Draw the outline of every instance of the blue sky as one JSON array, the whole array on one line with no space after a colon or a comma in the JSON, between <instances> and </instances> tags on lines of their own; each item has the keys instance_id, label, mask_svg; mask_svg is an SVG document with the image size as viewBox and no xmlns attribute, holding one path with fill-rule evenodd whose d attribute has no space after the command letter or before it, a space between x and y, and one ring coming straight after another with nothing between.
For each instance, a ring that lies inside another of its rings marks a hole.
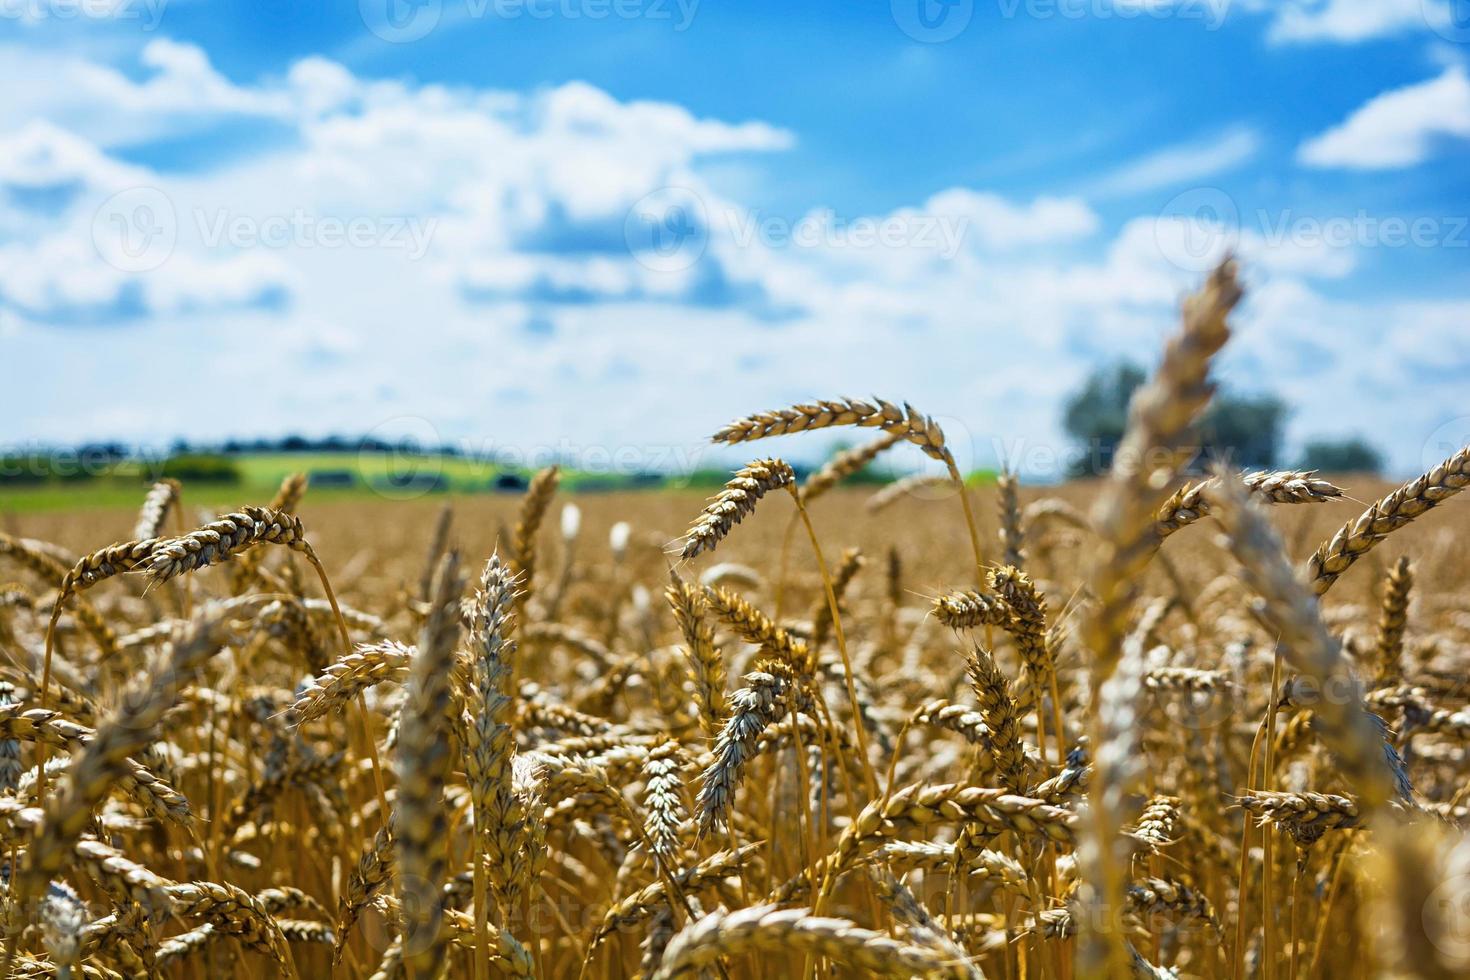
<instances>
[{"instance_id":1,"label":"blue sky","mask_svg":"<svg viewBox=\"0 0 1470 980\"><path fill-rule=\"evenodd\" d=\"M1032 479L1053 475L1060 400L1092 366L1125 356L1151 361L1186 289L1226 247L1242 253L1251 292L1220 370L1234 388L1279 391L1295 404L1290 439L1362 433L1407 472L1469 433L1470 315L1470 3L1465 0L813 0L800 4L706 0L369 0L315 4L189 0L2 0L0 13L0 343L10 365L0 442L23 444L110 436L142 442L301 432L406 432L477 447L618 457L628 466L712 462L699 440L734 414L837 393L907 398L941 418L976 464L1010 455Z\"/></svg>"}]
</instances>

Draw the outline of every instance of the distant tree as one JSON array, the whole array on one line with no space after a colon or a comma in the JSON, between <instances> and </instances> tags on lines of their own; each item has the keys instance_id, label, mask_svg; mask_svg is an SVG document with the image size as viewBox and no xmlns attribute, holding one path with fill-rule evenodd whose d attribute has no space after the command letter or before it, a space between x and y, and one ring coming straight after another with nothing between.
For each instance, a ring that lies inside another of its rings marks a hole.
<instances>
[{"instance_id":1,"label":"distant tree","mask_svg":"<svg viewBox=\"0 0 1470 980\"><path fill-rule=\"evenodd\" d=\"M1384 463L1382 455L1375 447L1357 436L1343 439L1327 439L1310 441L1305 445L1300 468L1326 472L1350 472L1381 473Z\"/></svg>"},{"instance_id":2,"label":"distant tree","mask_svg":"<svg viewBox=\"0 0 1470 980\"><path fill-rule=\"evenodd\" d=\"M1095 475L1107 469L1126 427L1128 403L1134 392L1146 379L1145 371L1137 365L1125 362L1096 370L1089 375L1081 389L1071 396L1066 403L1063 417L1063 428L1084 450L1081 458L1072 465L1072 476Z\"/></svg>"},{"instance_id":3,"label":"distant tree","mask_svg":"<svg viewBox=\"0 0 1470 980\"><path fill-rule=\"evenodd\" d=\"M225 457L211 454L199 453L172 455L162 465L162 475L190 483L208 482L223 483L240 483L241 473L237 466Z\"/></svg>"},{"instance_id":4,"label":"distant tree","mask_svg":"<svg viewBox=\"0 0 1470 980\"><path fill-rule=\"evenodd\" d=\"M1200 429L1204 458L1225 460L1232 466L1244 468L1271 468L1277 465L1288 408L1286 403L1275 395L1265 394L1250 396L1221 392L1201 419Z\"/></svg>"},{"instance_id":5,"label":"distant tree","mask_svg":"<svg viewBox=\"0 0 1470 980\"><path fill-rule=\"evenodd\" d=\"M1072 476L1095 475L1108 469L1126 427L1128 402L1147 377L1140 367L1127 362L1095 370L1066 402L1063 420L1064 429L1084 451L1072 468ZM1235 466L1265 468L1274 466L1279 456L1287 410L1285 402L1272 394L1242 395L1221 391L1201 419L1200 430L1202 458L1226 459Z\"/></svg>"}]
</instances>

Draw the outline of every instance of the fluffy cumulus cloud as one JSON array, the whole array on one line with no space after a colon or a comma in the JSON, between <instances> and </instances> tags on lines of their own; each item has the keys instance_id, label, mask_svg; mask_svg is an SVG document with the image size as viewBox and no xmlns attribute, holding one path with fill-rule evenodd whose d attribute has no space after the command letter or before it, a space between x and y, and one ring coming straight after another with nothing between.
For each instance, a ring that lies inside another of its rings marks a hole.
<instances>
[{"instance_id":1,"label":"fluffy cumulus cloud","mask_svg":"<svg viewBox=\"0 0 1470 980\"><path fill-rule=\"evenodd\" d=\"M1345 121L1301 145L1298 155L1301 162L1314 167L1338 167L1368 170L1396 169L1416 165L1430 157L1440 140L1462 140L1470 138L1470 79L1462 66L1452 66L1434 79L1382 93L1356 110Z\"/></svg>"},{"instance_id":2,"label":"fluffy cumulus cloud","mask_svg":"<svg viewBox=\"0 0 1470 980\"><path fill-rule=\"evenodd\" d=\"M1223 367L1246 387L1373 391L1405 385L1416 369L1412 324L1427 317L1449 333L1468 311L1455 305L1342 309L1320 292L1354 269L1353 249L1274 239L1187 213L1107 224L1080 196L1008 197L960 186L879 214L779 213L720 189L709 175L735 157L756 166L791 147L798 136L763 122L704 119L671 102L623 101L583 83L512 93L365 79L326 59L306 58L280 77L250 85L225 78L198 48L157 40L142 50L142 66L68 62L64 83L0 108L0 338L23 375L9 386L11 431L36 439L209 437L294 430L434 436L476 448L545 449L584 465L688 466L698 462L704 434L733 414L825 394L907 396L943 418L963 456L987 464L1008 453L1038 477L1056 475L1057 403L1094 363L1124 355L1150 361L1187 288L1228 249L1244 255L1259 290L1242 316L1241 341ZM124 145L216 127L269 123L285 136L194 173L167 172L124 162ZM1304 403L1299 431L1343 431L1345 420L1336 399ZM1254 135L1228 134L1200 151L1214 169L1255 151ZM1177 152L1136 168L1134 186L1152 186ZM110 391L105 411L73 395L88 388Z\"/></svg>"},{"instance_id":3,"label":"fluffy cumulus cloud","mask_svg":"<svg viewBox=\"0 0 1470 980\"><path fill-rule=\"evenodd\" d=\"M1279 42L1331 41L1345 43L1359 42L1374 38L1447 25L1450 17L1448 3L1443 0L1271 0L1269 7L1275 12L1270 37Z\"/></svg>"},{"instance_id":4,"label":"fluffy cumulus cloud","mask_svg":"<svg viewBox=\"0 0 1470 980\"><path fill-rule=\"evenodd\" d=\"M1452 5L1460 0L1112 0L1112 7L1138 15L1173 16L1195 20L1212 30L1232 18L1268 16L1267 38L1271 43L1284 45L1314 43L1356 44L1380 38L1433 30L1451 37L1455 30Z\"/></svg>"}]
</instances>

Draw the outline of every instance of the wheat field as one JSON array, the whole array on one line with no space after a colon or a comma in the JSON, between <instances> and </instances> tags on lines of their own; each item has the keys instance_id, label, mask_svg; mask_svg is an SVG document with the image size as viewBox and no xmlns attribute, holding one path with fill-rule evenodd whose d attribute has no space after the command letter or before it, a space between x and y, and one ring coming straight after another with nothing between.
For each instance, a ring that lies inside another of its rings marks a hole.
<instances>
[{"instance_id":1,"label":"wheat field","mask_svg":"<svg viewBox=\"0 0 1470 980\"><path fill-rule=\"evenodd\" d=\"M1133 405L1118 464L1106 479L1057 487L965 486L929 405L841 399L763 412L710 431L752 459L712 501L691 493L562 495L552 468L516 498L315 503L303 477L231 514L199 516L186 485L159 483L133 513L41 514L15 519L0 539L0 828L6 853L4 975L19 977L755 977L782 976L1436 978L1470 975L1470 717L1464 693L1470 638L1464 592L1468 450L1404 485L1300 473L1184 472L1240 287L1228 262L1184 303L1179 326ZM872 493L842 482L900 441L932 458L932 475ZM802 481L779 455L803 430L850 427L859 445Z\"/></svg>"}]
</instances>

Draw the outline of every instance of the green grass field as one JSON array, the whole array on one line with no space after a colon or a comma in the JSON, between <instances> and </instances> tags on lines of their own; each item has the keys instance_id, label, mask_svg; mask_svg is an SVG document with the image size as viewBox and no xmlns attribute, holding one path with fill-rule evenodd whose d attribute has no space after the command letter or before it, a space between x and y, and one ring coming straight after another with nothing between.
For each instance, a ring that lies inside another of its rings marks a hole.
<instances>
[{"instance_id":1,"label":"green grass field","mask_svg":"<svg viewBox=\"0 0 1470 980\"><path fill-rule=\"evenodd\" d=\"M205 458L212 463L224 459L233 472L233 480L210 480L180 472L190 504L215 509L268 500L287 474L306 471L312 478L312 499L411 499L431 493L460 494L519 493L530 472L465 457L393 453L323 452L243 454ZM39 482L0 483L0 513L137 507L148 485L160 474L156 467L130 460L111 465L87 480L54 478ZM715 489L730 477L727 471L710 469L664 479L626 474L591 473L563 468L562 488L571 492L596 492L637 489ZM993 471L975 471L968 478L975 484L993 483ZM879 483L884 480L874 475L866 482Z\"/></svg>"}]
</instances>

